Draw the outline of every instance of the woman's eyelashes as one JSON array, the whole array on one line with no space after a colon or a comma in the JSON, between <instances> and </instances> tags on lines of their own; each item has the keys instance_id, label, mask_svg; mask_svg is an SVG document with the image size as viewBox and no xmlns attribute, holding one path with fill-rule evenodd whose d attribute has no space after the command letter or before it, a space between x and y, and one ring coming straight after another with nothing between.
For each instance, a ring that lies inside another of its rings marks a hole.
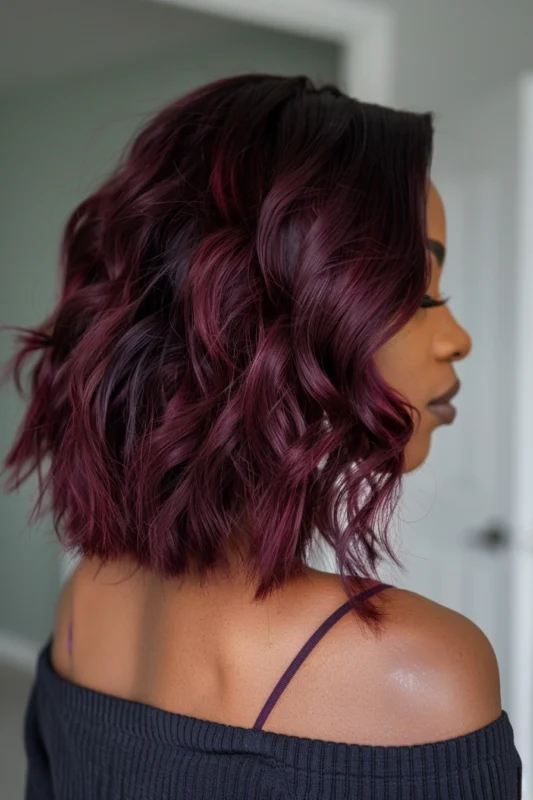
<instances>
[{"instance_id":1,"label":"woman's eyelashes","mask_svg":"<svg viewBox=\"0 0 533 800\"><path fill-rule=\"evenodd\" d=\"M436 299L429 295L424 295L421 305L422 308L430 308L439 307L444 305L448 303L450 298Z\"/></svg>"}]
</instances>

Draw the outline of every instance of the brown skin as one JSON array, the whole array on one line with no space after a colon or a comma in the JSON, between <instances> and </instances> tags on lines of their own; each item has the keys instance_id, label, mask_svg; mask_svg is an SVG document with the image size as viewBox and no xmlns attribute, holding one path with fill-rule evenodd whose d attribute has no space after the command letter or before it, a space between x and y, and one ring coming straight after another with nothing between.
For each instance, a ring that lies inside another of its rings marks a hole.
<instances>
[{"instance_id":1,"label":"brown skin","mask_svg":"<svg viewBox=\"0 0 533 800\"><path fill-rule=\"evenodd\" d=\"M180 582L162 580L126 560L101 568L97 561L83 559L64 588L58 604L52 658L55 669L64 678L96 690L185 715L241 727L251 727L264 702L295 653L328 615L347 600L338 576L309 568L262 603L252 602L253 591L239 567L230 574L216 574L204 589L192 577ZM456 737L481 728L501 716L498 666L491 645L481 631L465 617L412 592L390 588L375 600L387 615L381 636L375 636L348 614L332 628L301 667L266 722L264 730L315 739L374 745L411 745ZM426 405L455 382L454 363L470 351L470 340L445 307L419 311L413 320L377 354L378 365L386 379L419 411L420 419L407 452L407 470L417 467L428 454L431 434L439 423ZM445 244L445 223L442 202L432 186L428 203L428 236ZM430 294L438 299L441 270L433 259ZM70 620L75 630L72 658L67 652L67 631Z\"/></svg>"},{"instance_id":2,"label":"brown skin","mask_svg":"<svg viewBox=\"0 0 533 800\"><path fill-rule=\"evenodd\" d=\"M449 308L446 304L438 308L421 309L403 329L376 354L375 361L387 383L400 393L419 412L415 418L415 432L406 449L406 471L410 471L423 464L429 452L432 432L441 424L427 404L441 396L453 386L457 379L453 365L467 356L472 348L469 335L455 320ZM446 247L446 219L442 200L435 187L430 183L427 208L427 230L428 238ZM437 262L435 255L431 254L431 278L428 293L433 299L441 299L440 286L443 269Z\"/></svg>"}]
</instances>

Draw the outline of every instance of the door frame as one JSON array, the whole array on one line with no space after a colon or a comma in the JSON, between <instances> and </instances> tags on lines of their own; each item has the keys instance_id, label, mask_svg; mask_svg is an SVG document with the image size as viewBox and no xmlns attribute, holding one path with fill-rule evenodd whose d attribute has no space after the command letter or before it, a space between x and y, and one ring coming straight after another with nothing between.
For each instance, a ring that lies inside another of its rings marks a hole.
<instances>
[{"instance_id":1,"label":"door frame","mask_svg":"<svg viewBox=\"0 0 533 800\"><path fill-rule=\"evenodd\" d=\"M533 337L533 120L533 72L520 76L518 87L518 107L519 111L518 140L517 197L515 287L515 381L514 390L515 404L512 425L513 546L511 552L511 628L511 715L517 743L524 765L524 796L529 798L533 785L533 678L531 668L533 664L533 416L531 404L533 396L533 360L531 356Z\"/></svg>"},{"instance_id":2,"label":"door frame","mask_svg":"<svg viewBox=\"0 0 533 800\"><path fill-rule=\"evenodd\" d=\"M379 7L365 0L354 2L349 0L282 0L201 0L148 0L211 14L239 22L255 24L338 44L341 52L339 83L347 93L361 100L387 105L393 105L395 50L395 15L391 9Z\"/></svg>"}]
</instances>

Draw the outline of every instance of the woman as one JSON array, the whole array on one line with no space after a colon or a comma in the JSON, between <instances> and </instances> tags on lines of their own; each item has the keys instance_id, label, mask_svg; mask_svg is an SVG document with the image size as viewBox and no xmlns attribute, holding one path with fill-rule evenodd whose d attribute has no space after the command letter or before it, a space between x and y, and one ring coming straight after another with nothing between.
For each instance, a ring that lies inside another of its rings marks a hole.
<instances>
[{"instance_id":1,"label":"woman","mask_svg":"<svg viewBox=\"0 0 533 800\"><path fill-rule=\"evenodd\" d=\"M247 75L205 85L162 111L139 135L112 177L73 212L64 234L62 294L53 313L40 329L24 332L14 369L17 379L28 357L37 355L28 410L7 461L15 486L37 469L41 488L39 511L48 499L62 543L83 557L59 600L54 635L42 651L24 726L29 763L27 799L311 798L518 798L520 791L520 762L508 717L501 707L497 661L488 640L470 620L417 594L378 583L375 570L382 552L390 553L386 532L403 475L426 459L434 429L453 420L452 397L459 388L454 367L472 346L439 293L446 241L443 203L429 179L432 118L357 102L331 86L316 89L308 79ZM339 576L307 566L314 535L336 552Z\"/></svg>"}]
</instances>

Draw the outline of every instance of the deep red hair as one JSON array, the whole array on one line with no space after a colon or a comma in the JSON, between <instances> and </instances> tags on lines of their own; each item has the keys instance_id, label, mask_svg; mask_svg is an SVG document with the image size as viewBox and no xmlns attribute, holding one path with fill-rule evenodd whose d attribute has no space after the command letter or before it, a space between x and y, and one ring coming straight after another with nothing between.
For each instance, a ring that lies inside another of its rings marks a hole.
<instances>
[{"instance_id":1,"label":"deep red hair","mask_svg":"<svg viewBox=\"0 0 533 800\"><path fill-rule=\"evenodd\" d=\"M193 568L204 577L212 566L223 565L234 541L245 549L260 599L302 569L314 532L332 545L347 589L350 576L372 576L381 551L388 551L387 526L398 494L406 445L413 431L410 411L378 374L372 355L414 315L426 290L425 197L432 143L432 117L356 102L331 85L317 88L307 79L245 74L205 85L163 109L139 134L112 176L74 210L66 226L62 248L62 290L54 311L40 327L20 333L21 347L11 366L20 389L24 364L34 358L28 408L6 462L13 489L36 469L41 479L36 514L51 509L57 533L67 548L104 560L127 556L165 576L178 576Z\"/></svg>"}]
</instances>

